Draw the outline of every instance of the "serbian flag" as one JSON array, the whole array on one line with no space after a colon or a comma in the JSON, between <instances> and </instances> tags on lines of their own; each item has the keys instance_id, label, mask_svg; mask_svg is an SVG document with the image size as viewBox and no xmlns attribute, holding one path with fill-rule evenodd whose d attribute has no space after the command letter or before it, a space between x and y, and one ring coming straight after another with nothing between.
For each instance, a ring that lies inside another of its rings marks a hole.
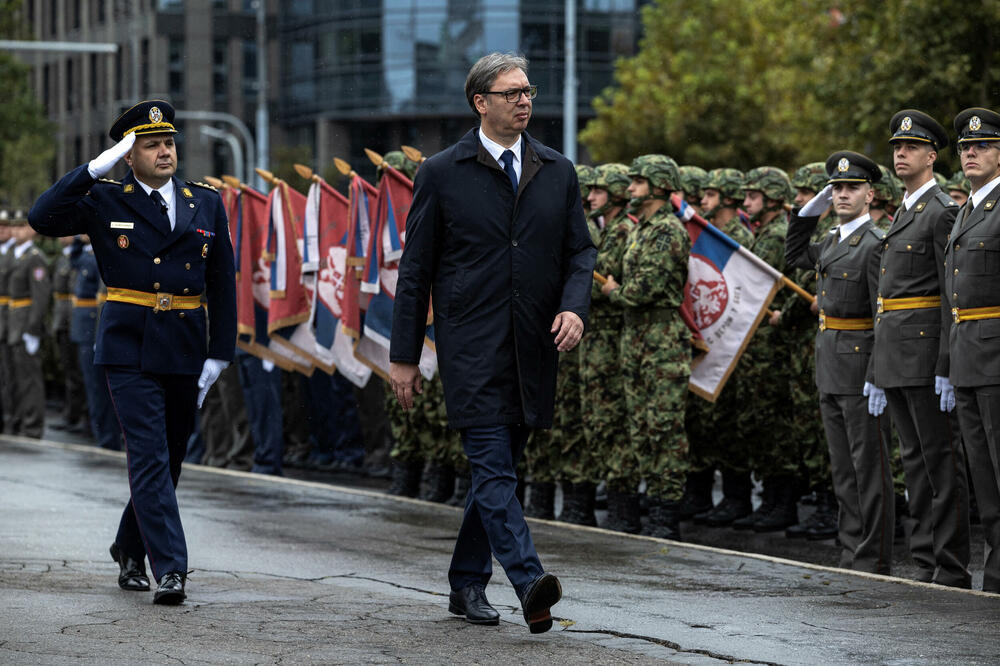
<instances>
[{"instance_id":1,"label":"serbian flag","mask_svg":"<svg viewBox=\"0 0 1000 666\"><path fill-rule=\"evenodd\" d=\"M690 237L692 246L688 264L688 275L681 315L697 329L709 349L693 367L689 383L690 390L710 402L715 402L754 332L767 312L770 304L782 284L782 274L702 218L676 194L671 200Z\"/></svg>"},{"instance_id":2,"label":"serbian flag","mask_svg":"<svg viewBox=\"0 0 1000 666\"><path fill-rule=\"evenodd\" d=\"M349 217L350 225L347 244L347 257L348 265L355 267L356 273L363 273L366 257L371 240L372 225L377 215L377 208L378 190L359 176L354 174L349 187Z\"/></svg>"},{"instance_id":3,"label":"serbian flag","mask_svg":"<svg viewBox=\"0 0 1000 666\"><path fill-rule=\"evenodd\" d=\"M341 323L345 301L345 285L347 278L358 283L353 271L348 272L346 248L349 224L349 201L323 180L317 180L311 186L307 196L306 218L307 242L310 227L315 227L318 271L315 277L315 290L310 321L318 356L326 362L317 366L328 373L338 371L356 386L363 388L371 377L371 370L353 356L354 338L345 332ZM356 312L357 304L356 297L352 302Z\"/></svg>"}]
</instances>

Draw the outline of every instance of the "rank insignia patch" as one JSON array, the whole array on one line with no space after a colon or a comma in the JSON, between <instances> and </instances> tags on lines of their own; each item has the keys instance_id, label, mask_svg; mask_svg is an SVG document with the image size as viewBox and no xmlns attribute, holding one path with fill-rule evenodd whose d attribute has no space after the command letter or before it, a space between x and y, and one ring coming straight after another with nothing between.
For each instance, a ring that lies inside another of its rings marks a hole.
<instances>
[{"instance_id":1,"label":"rank insignia patch","mask_svg":"<svg viewBox=\"0 0 1000 666\"><path fill-rule=\"evenodd\" d=\"M193 194L192 194L191 190L185 187L186 188L182 188L182 193L185 198L193 198Z\"/></svg>"},{"instance_id":2,"label":"rank insignia patch","mask_svg":"<svg viewBox=\"0 0 1000 666\"><path fill-rule=\"evenodd\" d=\"M202 258L206 258L208 253L208 244L204 244L202 248L202 250L201 254Z\"/></svg>"},{"instance_id":3,"label":"rank insignia patch","mask_svg":"<svg viewBox=\"0 0 1000 666\"><path fill-rule=\"evenodd\" d=\"M130 193L134 192L134 185L132 184L126 184L123 189L124 193Z\"/></svg>"},{"instance_id":4,"label":"rank insignia patch","mask_svg":"<svg viewBox=\"0 0 1000 666\"><path fill-rule=\"evenodd\" d=\"M129 246L129 238L123 234L118 236L117 241L118 246L122 249L127 249Z\"/></svg>"}]
</instances>

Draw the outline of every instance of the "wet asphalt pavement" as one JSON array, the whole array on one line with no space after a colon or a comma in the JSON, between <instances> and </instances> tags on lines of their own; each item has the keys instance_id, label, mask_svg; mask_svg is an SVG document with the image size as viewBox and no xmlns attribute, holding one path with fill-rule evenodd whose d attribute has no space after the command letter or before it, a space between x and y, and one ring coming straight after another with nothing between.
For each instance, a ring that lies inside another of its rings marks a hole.
<instances>
[{"instance_id":1,"label":"wet asphalt pavement","mask_svg":"<svg viewBox=\"0 0 1000 666\"><path fill-rule=\"evenodd\" d=\"M559 621L550 633L532 637L524 626L514 593L499 568L487 592L503 617L499 627L474 627L448 614L446 570L461 512L446 506L390 497L368 490L189 466L181 479L179 499L189 547L188 601L180 607L153 607L150 594L122 592L116 585L117 567L106 553L128 492L123 456L91 448L0 436L0 663L557 663L994 664L1000 661L1000 596L949 589L883 577L858 575L817 566L532 520L533 535L545 567L562 578L565 597L553 610Z\"/></svg>"}]
</instances>

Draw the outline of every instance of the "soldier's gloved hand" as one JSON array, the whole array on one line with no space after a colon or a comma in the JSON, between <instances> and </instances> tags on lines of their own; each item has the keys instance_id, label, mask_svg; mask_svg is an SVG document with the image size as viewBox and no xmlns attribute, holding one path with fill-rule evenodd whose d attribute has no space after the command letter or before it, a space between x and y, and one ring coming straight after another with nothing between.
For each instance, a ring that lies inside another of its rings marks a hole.
<instances>
[{"instance_id":1,"label":"soldier's gloved hand","mask_svg":"<svg viewBox=\"0 0 1000 666\"><path fill-rule=\"evenodd\" d=\"M39 337L26 333L22 334L22 340L24 341L26 350L29 355L34 356L38 351L40 345L40 341Z\"/></svg>"},{"instance_id":2,"label":"soldier's gloved hand","mask_svg":"<svg viewBox=\"0 0 1000 666\"><path fill-rule=\"evenodd\" d=\"M198 381L199 394L198 395L197 405L200 410L208 391L212 385L217 380L221 373L227 366L228 362L221 360L209 358L204 362L203 369Z\"/></svg>"},{"instance_id":3,"label":"soldier's gloved hand","mask_svg":"<svg viewBox=\"0 0 1000 666\"><path fill-rule=\"evenodd\" d=\"M813 198L802 207L798 214L801 217L813 217L821 215L831 204L833 199L833 186L828 184Z\"/></svg>"},{"instance_id":4,"label":"soldier's gloved hand","mask_svg":"<svg viewBox=\"0 0 1000 666\"><path fill-rule=\"evenodd\" d=\"M96 179L102 177L111 171L114 167L132 148L136 139L135 133L130 133L115 145L101 153L88 164L88 171L92 177Z\"/></svg>"},{"instance_id":5,"label":"soldier's gloved hand","mask_svg":"<svg viewBox=\"0 0 1000 666\"><path fill-rule=\"evenodd\" d=\"M274 362L263 358L262 363L263 370L268 373L272 372L275 366Z\"/></svg>"},{"instance_id":6,"label":"soldier's gloved hand","mask_svg":"<svg viewBox=\"0 0 1000 666\"><path fill-rule=\"evenodd\" d=\"M864 382L863 395L869 398L868 410L871 416L878 417L883 413L887 402L884 390L879 388L868 382Z\"/></svg>"},{"instance_id":7,"label":"soldier's gloved hand","mask_svg":"<svg viewBox=\"0 0 1000 666\"><path fill-rule=\"evenodd\" d=\"M951 412L955 406L955 395L954 388L950 383L947 377L939 376L935 376L935 393L940 396L940 410L943 412Z\"/></svg>"}]
</instances>

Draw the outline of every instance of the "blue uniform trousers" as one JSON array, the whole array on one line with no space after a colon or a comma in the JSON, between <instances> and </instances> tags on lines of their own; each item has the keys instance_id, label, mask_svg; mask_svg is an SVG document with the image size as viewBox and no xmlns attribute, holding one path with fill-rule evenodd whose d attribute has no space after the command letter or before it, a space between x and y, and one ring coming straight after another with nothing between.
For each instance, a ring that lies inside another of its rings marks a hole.
<instances>
[{"instance_id":1,"label":"blue uniform trousers","mask_svg":"<svg viewBox=\"0 0 1000 666\"><path fill-rule=\"evenodd\" d=\"M95 442L102 448L116 451L121 450L121 431L112 408L106 380L103 369L98 369L94 364L94 345L90 343L77 344L79 364L87 397L87 404L91 429Z\"/></svg>"},{"instance_id":2,"label":"blue uniform trousers","mask_svg":"<svg viewBox=\"0 0 1000 666\"><path fill-rule=\"evenodd\" d=\"M112 402L123 433L128 465L131 500L123 512L116 541L122 551L139 561L146 554L156 581L170 572L187 573L187 549L175 493L188 440L195 422L198 389L196 375L166 375L146 373L135 367L125 366L105 366Z\"/></svg>"},{"instance_id":3,"label":"blue uniform trousers","mask_svg":"<svg viewBox=\"0 0 1000 666\"><path fill-rule=\"evenodd\" d=\"M252 472L265 474L282 475L283 438L282 432L281 371L275 367L271 372L264 370L261 359L245 353L238 353L236 357L238 364L240 381L243 391L251 435L255 445Z\"/></svg>"},{"instance_id":4,"label":"blue uniform trousers","mask_svg":"<svg viewBox=\"0 0 1000 666\"><path fill-rule=\"evenodd\" d=\"M492 555L500 562L519 597L536 577L543 573L521 506L515 495L517 479L515 470L523 452L530 430L522 425L497 425L462 429L462 443L471 468L471 487L449 571L449 581L452 589L457 590L472 584L487 584L492 574Z\"/></svg>"}]
</instances>

